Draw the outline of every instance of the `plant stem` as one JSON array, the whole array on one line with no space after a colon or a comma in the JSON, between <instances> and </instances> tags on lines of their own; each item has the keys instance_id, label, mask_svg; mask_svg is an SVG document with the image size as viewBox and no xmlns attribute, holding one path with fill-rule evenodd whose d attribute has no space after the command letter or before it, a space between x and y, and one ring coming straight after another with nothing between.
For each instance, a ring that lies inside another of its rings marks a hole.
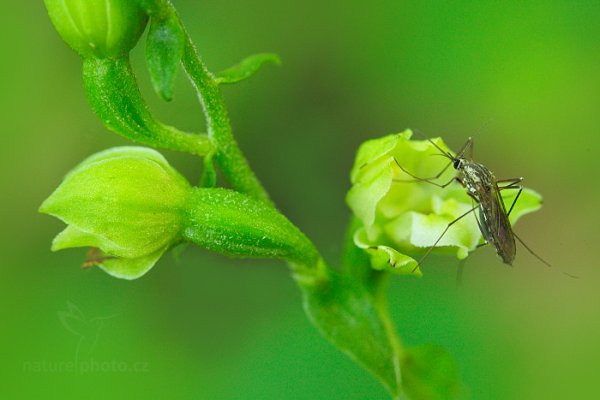
<instances>
[{"instance_id":1,"label":"plant stem","mask_svg":"<svg viewBox=\"0 0 600 400\"><path fill-rule=\"evenodd\" d=\"M213 159L217 162L226 177L235 189L268 203L272 203L266 191L253 172L233 136L229 119L219 87L215 79L203 63L186 31L186 39L183 60L183 65L198 93L206 119L208 136L216 143L217 149Z\"/></svg>"},{"instance_id":2,"label":"plant stem","mask_svg":"<svg viewBox=\"0 0 600 400\"><path fill-rule=\"evenodd\" d=\"M402 385L401 366L401 362L404 356L404 348L400 338L397 333L394 323L389 312L389 306L387 298L387 288L390 277L390 273L377 271L380 275L380 286L376 295L375 299L380 320L381 320L385 328L393 353L393 359L394 373L396 381L396 392L393 393L394 399L400 398Z\"/></svg>"},{"instance_id":3,"label":"plant stem","mask_svg":"<svg viewBox=\"0 0 600 400\"><path fill-rule=\"evenodd\" d=\"M354 269L347 269L343 275L329 268L316 249L308 262L290 262L292 273L303 294L305 312L327 339L376 376L397 399L401 394L400 366L402 347L388 312L385 294L386 273L372 270L365 254L352 244L351 250L356 253ZM270 198L250 167L233 137L228 116L217 81L202 62L189 36L186 31L182 63L198 93L206 119L208 135L216 145L215 160L234 189L272 205Z\"/></svg>"}]
</instances>

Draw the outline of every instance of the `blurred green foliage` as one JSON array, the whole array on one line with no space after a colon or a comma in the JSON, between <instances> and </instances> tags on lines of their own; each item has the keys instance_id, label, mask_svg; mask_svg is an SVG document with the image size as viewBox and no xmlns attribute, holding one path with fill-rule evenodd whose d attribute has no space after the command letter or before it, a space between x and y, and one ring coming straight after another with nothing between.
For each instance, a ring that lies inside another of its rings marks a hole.
<instances>
[{"instance_id":1,"label":"blurred green foliage","mask_svg":"<svg viewBox=\"0 0 600 400\"><path fill-rule=\"evenodd\" d=\"M599 392L594 381L600 357L599 274L590 248L599 238L596 224L597 112L600 96L599 2L469 2L453 3L431 2L282 2L259 0L251 3L174 1L209 68L219 71L252 52L273 51L281 56L282 68L270 69L233 89L224 89L237 139L279 207L335 261L348 214L343 198L349 186L348 173L359 142L413 126L433 136L441 135L454 150L470 135L475 137L475 157L501 177L521 176L545 197L544 208L519 222L516 233L556 267L582 277L573 281L545 267L520 248L512 270L487 249L481 249L468 259L461 287L455 287L456 262L448 257L430 257L424 279L395 279L390 288L392 313L407 345L435 343L445 347L458 363L467 399L595 398ZM87 105L80 75L80 59L59 40L40 1L5 3L0 32L2 89L0 151L0 178L3 189L0 292L2 397L15 398L131 397L146 393L169 398L220 399L379 399L387 396L379 384L319 336L300 309L300 295L283 263L230 260L194 248L186 251L179 262L165 258L144 278L133 283L116 280L99 271L78 269L86 250L51 253L48 246L62 223L35 212L44 198L55 188L69 169L93 152L128 142L106 131ZM202 127L195 95L183 78L177 80L172 104L164 104L153 92L149 77L144 72L144 49L137 48L133 58L149 104L169 122L193 131ZM165 151L167 158L193 182L199 179L197 159ZM70 311L78 326L65 325L59 314Z\"/></svg>"}]
</instances>

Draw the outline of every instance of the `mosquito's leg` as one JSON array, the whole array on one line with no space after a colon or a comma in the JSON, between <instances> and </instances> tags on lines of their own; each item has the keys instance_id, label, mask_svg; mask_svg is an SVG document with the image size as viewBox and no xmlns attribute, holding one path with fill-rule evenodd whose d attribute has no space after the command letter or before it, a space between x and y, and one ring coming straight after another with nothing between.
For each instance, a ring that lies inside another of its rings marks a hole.
<instances>
[{"instance_id":1,"label":"mosquito's leg","mask_svg":"<svg viewBox=\"0 0 600 400\"><path fill-rule=\"evenodd\" d=\"M457 268L456 281L456 286L459 287L461 286L462 282L463 275L464 271L464 265L466 261L466 257L465 259L460 260Z\"/></svg>"},{"instance_id":2,"label":"mosquito's leg","mask_svg":"<svg viewBox=\"0 0 600 400\"><path fill-rule=\"evenodd\" d=\"M479 204L479 200L478 199L474 194L469 191L466 191L467 195L472 199L472 204L473 206L473 201L478 204ZM459 179L457 179L461 185L465 186L461 180Z\"/></svg>"},{"instance_id":3,"label":"mosquito's leg","mask_svg":"<svg viewBox=\"0 0 600 400\"><path fill-rule=\"evenodd\" d=\"M499 191L500 190L509 189L517 189L521 188L520 184L523 180L523 177L520 177L516 178L512 178L508 179L498 180L497 183L508 183L508 185L502 187L498 186Z\"/></svg>"},{"instance_id":4,"label":"mosquito's leg","mask_svg":"<svg viewBox=\"0 0 600 400\"><path fill-rule=\"evenodd\" d=\"M404 180L394 179L395 182L411 182L428 181L433 180L438 178L452 165L452 161L449 162L440 172L433 176L428 178L421 178L414 175L409 172L400 165L396 158L394 158L395 163L396 163L401 170L409 175L414 178L416 179L412 180ZM361 169L365 167L371 163L368 162L362 165L361 165L359 169Z\"/></svg>"},{"instance_id":5,"label":"mosquito's leg","mask_svg":"<svg viewBox=\"0 0 600 400\"><path fill-rule=\"evenodd\" d=\"M516 196L511 205L507 214L507 218L509 216L517 201L523 189L520 184L524 178L520 177L518 178L512 178L508 179L498 180L497 183L509 183L505 186L498 186L498 190L503 191L501 190L514 189L518 189L519 191Z\"/></svg>"},{"instance_id":6,"label":"mosquito's leg","mask_svg":"<svg viewBox=\"0 0 600 400\"><path fill-rule=\"evenodd\" d=\"M394 179L395 182L417 182L421 181L433 183L432 180L437 179L452 165L452 161L449 162L440 172L433 176L428 178L421 178L416 176L409 172L403 167L400 164L396 158L394 158L394 160L398 167L404 172L414 178L416 179L412 180L404 180Z\"/></svg>"},{"instance_id":7,"label":"mosquito's leg","mask_svg":"<svg viewBox=\"0 0 600 400\"><path fill-rule=\"evenodd\" d=\"M472 145L473 141L471 136L460 149L452 161L449 163L437 174L431 177L427 178L421 178L416 176L409 172L401 166L399 162L394 157L394 160L400 169L415 179L416 180L393 180L396 182L408 182L423 181L433 183L428 181L437 179L453 164L454 159L462 157L462 156L468 148L470 152L470 156L472 159ZM445 187L451 183L451 181L443 185L436 184L438 185L436 186ZM435 145L435 143L431 142L437 148L441 151L448 156L444 151Z\"/></svg>"},{"instance_id":8,"label":"mosquito's leg","mask_svg":"<svg viewBox=\"0 0 600 400\"><path fill-rule=\"evenodd\" d=\"M513 234L518 241L534 256L540 261L546 265L546 266L551 267L551 264L550 264L538 255L530 248L524 243L524 241L513 232ZM578 279L579 277L563 271L561 271L562 273L563 274L571 278Z\"/></svg>"},{"instance_id":9,"label":"mosquito's leg","mask_svg":"<svg viewBox=\"0 0 600 400\"><path fill-rule=\"evenodd\" d=\"M507 217L509 217L519 197L523 190L523 188L519 188L519 190L507 214Z\"/></svg>"},{"instance_id":10,"label":"mosquito's leg","mask_svg":"<svg viewBox=\"0 0 600 400\"><path fill-rule=\"evenodd\" d=\"M482 236L484 236L484 231L482 227L481 223L478 216L477 217L477 213L474 213L475 218L481 233L482 233ZM472 194L468 192L467 193L471 198L473 209L474 210L475 209L474 202L476 202L478 206L479 204L479 202L477 198ZM487 244L487 240L486 242L483 244ZM479 245L478 245L477 248L481 246Z\"/></svg>"},{"instance_id":11,"label":"mosquito's leg","mask_svg":"<svg viewBox=\"0 0 600 400\"><path fill-rule=\"evenodd\" d=\"M446 233L450 227L461 219L463 218L476 209L480 207L478 203L477 205L463 214L456 218L456 219L449 223L442 233L434 243L426 252L420 259L415 267L412 272L416 271L416 270L439 242Z\"/></svg>"},{"instance_id":12,"label":"mosquito's leg","mask_svg":"<svg viewBox=\"0 0 600 400\"><path fill-rule=\"evenodd\" d=\"M421 178L414 175L401 166L398 161L394 157L394 160L400 169L404 172L410 176L414 178L414 180L405 180L393 179L394 182L426 182L432 184L441 188L445 188L456 179L454 178L444 184L440 184L431 180L439 178L452 163L450 162L440 173L433 177L429 178Z\"/></svg>"},{"instance_id":13,"label":"mosquito's leg","mask_svg":"<svg viewBox=\"0 0 600 400\"><path fill-rule=\"evenodd\" d=\"M531 249L513 232L513 234L524 247L534 256L543 263L549 267L551 267L551 265L539 256Z\"/></svg>"},{"instance_id":14,"label":"mosquito's leg","mask_svg":"<svg viewBox=\"0 0 600 400\"><path fill-rule=\"evenodd\" d=\"M513 209L523 189L521 185L520 184L524 178L520 177L519 178L515 178L505 179L497 181L497 183L508 183L508 185L504 186L498 186L498 188L501 192L501 190L514 189L518 189L519 191L516 196L511 205L507 214L507 216L510 216L511 212Z\"/></svg>"},{"instance_id":15,"label":"mosquito's leg","mask_svg":"<svg viewBox=\"0 0 600 400\"><path fill-rule=\"evenodd\" d=\"M497 182L509 182L509 185L499 188L499 190L508 189L520 189L512 204L507 214L509 216L515 205L523 189L519 184L523 178L513 178L515 179L502 180ZM547 266L552 267L549 263L543 259L524 243L524 241L513 231L514 237L535 257ZM578 277L574 275L567 273L563 271L562 273L572 278L578 279Z\"/></svg>"},{"instance_id":16,"label":"mosquito's leg","mask_svg":"<svg viewBox=\"0 0 600 400\"><path fill-rule=\"evenodd\" d=\"M474 213L475 218L481 233L482 233L482 236L484 236L484 234L481 223L478 216L477 217L477 213ZM485 237L484 238L484 242L477 245L476 248L477 249L484 246L489 244ZM479 204L479 202L475 196L470 193L468 193L469 195L472 199L472 203L473 205L473 200Z\"/></svg>"}]
</instances>

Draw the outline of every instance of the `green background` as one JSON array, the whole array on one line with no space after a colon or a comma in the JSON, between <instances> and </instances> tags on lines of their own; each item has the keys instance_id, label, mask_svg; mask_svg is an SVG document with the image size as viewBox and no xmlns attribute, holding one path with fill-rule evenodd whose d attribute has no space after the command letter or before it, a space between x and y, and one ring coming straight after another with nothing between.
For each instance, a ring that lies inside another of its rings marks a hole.
<instances>
[{"instance_id":1,"label":"green background","mask_svg":"<svg viewBox=\"0 0 600 400\"><path fill-rule=\"evenodd\" d=\"M467 262L462 286L455 286L457 261L441 255L427 260L424 279L396 278L389 291L393 314L406 344L438 343L446 347L460 367L465 399L583 399L600 397L597 378L600 367L600 276L592 249L598 245L598 111L600 97L600 2L476 2L320 1L284 2L272 0L237 2L179 0L174 2L208 66L217 72L253 52L276 51L284 61L280 68L268 66L250 81L223 89L237 139L277 204L336 263L348 210L344 198L355 150L363 140L413 127L433 136L441 135L456 150L470 135L475 137L475 159L486 164L500 177L524 176L526 184L544 194L544 209L519 221L515 231L555 267L549 270L521 247L513 269L503 264L491 248L479 249ZM4 3L0 26L1 86L0 178L2 190L0 260L0 396L6 398L153 398L238 399L387 399L378 383L318 335L302 313L300 296L283 262L231 260L196 248L186 250L179 261L165 256L148 275L134 282L116 280L98 270L80 270L85 249L50 253L50 241L63 224L36 211L69 169L93 152L128 142L106 131L86 104L80 74L80 59L62 43L47 18L42 0ZM134 62L146 97L156 112L168 122L186 129L201 129L203 122L195 96L186 79L179 79L174 102L163 105L152 92L144 67L142 43L134 52ZM168 159L194 182L199 179L199 161L189 156L165 152ZM80 321L61 322L61 314L70 312ZM574 273L582 278L570 280L559 271Z\"/></svg>"}]
</instances>

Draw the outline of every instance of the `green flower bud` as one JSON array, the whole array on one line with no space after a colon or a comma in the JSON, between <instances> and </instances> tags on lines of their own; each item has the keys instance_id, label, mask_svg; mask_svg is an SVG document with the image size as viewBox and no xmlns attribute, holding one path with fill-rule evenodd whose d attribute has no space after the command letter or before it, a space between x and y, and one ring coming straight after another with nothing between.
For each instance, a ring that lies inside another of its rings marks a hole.
<instances>
[{"instance_id":1,"label":"green flower bud","mask_svg":"<svg viewBox=\"0 0 600 400\"><path fill-rule=\"evenodd\" d=\"M40 211L57 217L68 224L67 228L56 236L52 246L52 250L80 247L92 247L87 265L97 265L110 274L120 278L135 279L147 272L168 249L181 242L187 241L223 254L244 257L280 258L304 265L316 265L319 256L312 243L288 220L272 206L235 191L221 188L194 188L155 150L137 147L120 147L93 155L74 168L50 197L42 204Z\"/></svg>"},{"instance_id":2,"label":"green flower bud","mask_svg":"<svg viewBox=\"0 0 600 400\"><path fill-rule=\"evenodd\" d=\"M149 270L166 250L181 240L180 232L183 225L184 207L191 189L189 183L156 151L138 147L121 147L102 152L92 156L84 161L67 175L62 183L42 205L40 211L57 217L68 224L67 228L54 239L52 249L57 250L76 247L90 247L99 248L105 256L96 261L100 267L113 276L129 279L137 278Z\"/></svg>"},{"instance_id":3,"label":"green flower bud","mask_svg":"<svg viewBox=\"0 0 600 400\"><path fill-rule=\"evenodd\" d=\"M417 182L399 168L398 164L417 177L429 178L439 173L450 162L444 157L433 156L441 153L427 140L411 141L412 132L408 130L402 133L367 141L359 148L351 176L352 186L346 200L355 215L363 224L354 233L354 244L370 253L372 266L377 269L388 269L397 273L411 274L418 263L412 256L428 249L440 235L450 222L473 208L472 200L457 181L443 189L426 182ZM483 241L475 216L469 215L455 223L446 233L436 247L455 253L459 259L463 259ZM509 217L512 224L523 215L538 210L541 206L541 196L532 190L524 189ZM451 166L439 177L438 182L447 183L457 174ZM501 191L505 204L510 205L516 194L516 190ZM444 150L452 153L438 137L432 141ZM417 268L413 274L422 274Z\"/></svg>"},{"instance_id":4,"label":"green flower bud","mask_svg":"<svg viewBox=\"0 0 600 400\"><path fill-rule=\"evenodd\" d=\"M129 52L136 44L145 27L148 17L135 0L44 0L50 17L56 29L66 43L82 57L93 57L103 58L116 57Z\"/></svg>"}]
</instances>

